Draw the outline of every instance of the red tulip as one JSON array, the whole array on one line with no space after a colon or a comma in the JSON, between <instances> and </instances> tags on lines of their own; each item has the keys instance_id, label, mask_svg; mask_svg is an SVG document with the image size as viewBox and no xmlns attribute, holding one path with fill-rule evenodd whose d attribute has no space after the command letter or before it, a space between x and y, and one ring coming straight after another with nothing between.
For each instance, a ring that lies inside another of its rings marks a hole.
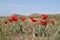
<instances>
[{"instance_id":1,"label":"red tulip","mask_svg":"<svg viewBox=\"0 0 60 40\"><path fill-rule=\"evenodd\" d=\"M15 15L11 16L8 20L10 22L17 21L18 19L19 18Z\"/></svg>"},{"instance_id":2,"label":"red tulip","mask_svg":"<svg viewBox=\"0 0 60 40\"><path fill-rule=\"evenodd\" d=\"M48 15L44 14L42 14L42 17L43 19L47 19Z\"/></svg>"},{"instance_id":3,"label":"red tulip","mask_svg":"<svg viewBox=\"0 0 60 40\"><path fill-rule=\"evenodd\" d=\"M17 21L18 19L19 18L15 15L12 16L13 21Z\"/></svg>"},{"instance_id":4,"label":"red tulip","mask_svg":"<svg viewBox=\"0 0 60 40\"><path fill-rule=\"evenodd\" d=\"M52 19L50 19L50 22L51 24L55 24L56 20Z\"/></svg>"},{"instance_id":5,"label":"red tulip","mask_svg":"<svg viewBox=\"0 0 60 40\"><path fill-rule=\"evenodd\" d=\"M8 19L9 22L13 22L13 19L11 18Z\"/></svg>"},{"instance_id":6,"label":"red tulip","mask_svg":"<svg viewBox=\"0 0 60 40\"><path fill-rule=\"evenodd\" d=\"M4 24L7 24L9 22L5 21Z\"/></svg>"},{"instance_id":7,"label":"red tulip","mask_svg":"<svg viewBox=\"0 0 60 40\"><path fill-rule=\"evenodd\" d=\"M27 20L23 17L20 17L21 22L22 21L23 21Z\"/></svg>"},{"instance_id":8,"label":"red tulip","mask_svg":"<svg viewBox=\"0 0 60 40\"><path fill-rule=\"evenodd\" d=\"M36 18L30 18L32 22L38 22L38 19Z\"/></svg>"},{"instance_id":9,"label":"red tulip","mask_svg":"<svg viewBox=\"0 0 60 40\"><path fill-rule=\"evenodd\" d=\"M47 25L47 21L46 20L42 20L40 21L41 25L46 26Z\"/></svg>"}]
</instances>

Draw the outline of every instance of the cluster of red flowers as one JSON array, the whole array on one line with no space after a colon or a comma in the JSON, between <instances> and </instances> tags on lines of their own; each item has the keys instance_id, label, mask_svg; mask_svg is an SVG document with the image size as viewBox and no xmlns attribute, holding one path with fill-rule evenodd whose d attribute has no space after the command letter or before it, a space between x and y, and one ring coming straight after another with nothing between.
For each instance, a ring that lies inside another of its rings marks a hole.
<instances>
[{"instance_id":1,"label":"cluster of red flowers","mask_svg":"<svg viewBox=\"0 0 60 40\"><path fill-rule=\"evenodd\" d=\"M54 23L55 25L56 20L52 19L51 18L49 22L51 22L49 23L53 25ZM47 25L48 21L46 20L42 20L41 23L43 25ZM49 18L48 17L48 15L44 14L42 14L42 18L45 19Z\"/></svg>"},{"instance_id":2,"label":"cluster of red flowers","mask_svg":"<svg viewBox=\"0 0 60 40\"><path fill-rule=\"evenodd\" d=\"M48 15L44 14L41 15L42 19L44 19L44 20L38 20L40 19L30 17L31 21L34 22L40 22L40 24L44 26L47 25L48 21L46 20L45 19L49 18L48 17ZM12 16L7 20L10 22L16 21L15 22L18 20L18 16L14 15ZM50 23L53 24L57 21L53 19L50 19ZM25 21L27 19L24 17L20 17L21 22L22 21ZM6 21L3 23L7 24L9 22Z\"/></svg>"},{"instance_id":3,"label":"cluster of red flowers","mask_svg":"<svg viewBox=\"0 0 60 40\"><path fill-rule=\"evenodd\" d=\"M42 19L45 19L43 20L39 20L36 18L31 18L33 17L30 18L32 22L40 22L40 24L44 26L47 25L48 21L46 20L44 20L48 18L48 15L44 14L41 15ZM53 24L57 21L53 19L50 19L50 23Z\"/></svg>"},{"instance_id":4,"label":"cluster of red flowers","mask_svg":"<svg viewBox=\"0 0 60 40\"><path fill-rule=\"evenodd\" d=\"M43 14L41 15L44 20L41 20L40 22L43 26L47 25L47 22L49 21L45 20L46 18L47 20L48 16L49 15Z\"/></svg>"},{"instance_id":5,"label":"cluster of red flowers","mask_svg":"<svg viewBox=\"0 0 60 40\"><path fill-rule=\"evenodd\" d=\"M3 22L6 24L9 22L11 22L15 21L15 23L18 19L19 18L15 15L11 16L8 20L8 21Z\"/></svg>"},{"instance_id":6,"label":"cluster of red flowers","mask_svg":"<svg viewBox=\"0 0 60 40\"><path fill-rule=\"evenodd\" d=\"M18 19L19 18L15 15L14 15L7 20L10 22L17 21Z\"/></svg>"},{"instance_id":7,"label":"cluster of red flowers","mask_svg":"<svg viewBox=\"0 0 60 40\"><path fill-rule=\"evenodd\" d=\"M16 21L14 22L18 21L18 16L14 15L12 16L9 18L8 17L8 21L3 22L6 24L9 22L11 22ZM25 21L25 18L24 17L20 17L21 22L22 21Z\"/></svg>"}]
</instances>

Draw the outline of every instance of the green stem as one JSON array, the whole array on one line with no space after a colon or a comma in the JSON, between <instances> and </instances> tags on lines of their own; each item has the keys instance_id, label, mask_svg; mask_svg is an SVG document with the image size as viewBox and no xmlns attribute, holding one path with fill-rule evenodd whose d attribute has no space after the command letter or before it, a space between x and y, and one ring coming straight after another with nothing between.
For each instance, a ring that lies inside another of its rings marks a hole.
<instances>
[{"instance_id":1,"label":"green stem","mask_svg":"<svg viewBox=\"0 0 60 40\"><path fill-rule=\"evenodd\" d=\"M33 40L34 40L35 37L35 33L34 35L35 32L34 33L35 30L34 28L33 30Z\"/></svg>"},{"instance_id":2,"label":"green stem","mask_svg":"<svg viewBox=\"0 0 60 40\"><path fill-rule=\"evenodd\" d=\"M40 37L40 25L38 31Z\"/></svg>"}]
</instances>

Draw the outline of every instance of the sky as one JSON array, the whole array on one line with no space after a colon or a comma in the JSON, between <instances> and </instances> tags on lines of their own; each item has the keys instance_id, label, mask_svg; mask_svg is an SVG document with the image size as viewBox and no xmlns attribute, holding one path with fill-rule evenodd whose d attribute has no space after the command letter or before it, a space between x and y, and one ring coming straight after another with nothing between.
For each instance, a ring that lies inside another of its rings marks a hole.
<instances>
[{"instance_id":1,"label":"sky","mask_svg":"<svg viewBox=\"0 0 60 40\"><path fill-rule=\"evenodd\" d=\"M0 0L0 16L8 16L15 13L17 14L26 15L31 15L32 13L36 13L43 14L41 13L45 14L43 13L48 14L55 14L60 13L60 0Z\"/></svg>"}]
</instances>

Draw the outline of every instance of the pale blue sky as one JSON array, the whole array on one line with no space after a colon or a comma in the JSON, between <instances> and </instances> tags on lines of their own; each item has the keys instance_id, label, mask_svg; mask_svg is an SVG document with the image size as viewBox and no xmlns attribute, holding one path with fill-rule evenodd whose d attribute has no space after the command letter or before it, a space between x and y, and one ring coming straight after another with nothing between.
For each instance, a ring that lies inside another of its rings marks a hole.
<instances>
[{"instance_id":1,"label":"pale blue sky","mask_svg":"<svg viewBox=\"0 0 60 40\"><path fill-rule=\"evenodd\" d=\"M56 13L60 13L60 0L0 0L0 16L6 16L10 15L15 12L16 13L24 15L29 15L33 13L40 13L38 14L43 13L52 13L50 14L54 13L52 14Z\"/></svg>"}]
</instances>

